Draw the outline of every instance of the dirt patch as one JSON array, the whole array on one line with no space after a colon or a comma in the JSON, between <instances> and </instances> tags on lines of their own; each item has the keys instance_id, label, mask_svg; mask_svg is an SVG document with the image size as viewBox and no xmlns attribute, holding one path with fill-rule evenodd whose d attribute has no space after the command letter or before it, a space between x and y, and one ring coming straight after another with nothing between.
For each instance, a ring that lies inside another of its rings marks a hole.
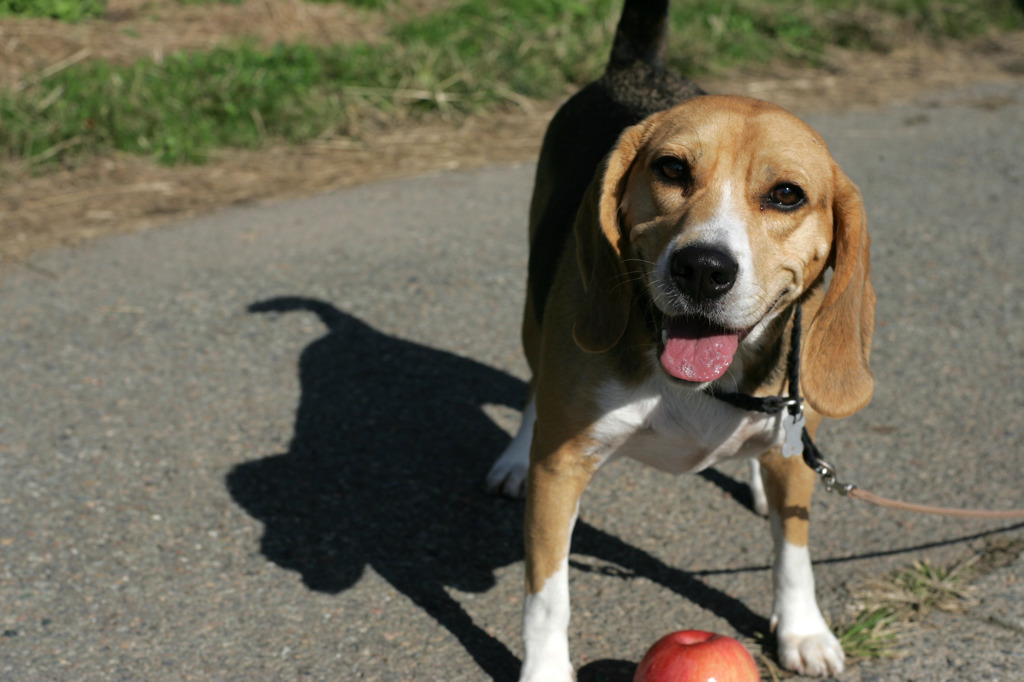
<instances>
[{"instance_id":1,"label":"dirt patch","mask_svg":"<svg viewBox=\"0 0 1024 682\"><path fill-rule=\"evenodd\" d=\"M450 121L440 120L359 140L341 140L303 146L273 146L257 152L221 151L208 165L167 168L138 157L120 154L97 158L80 167L35 177L18 168L0 169L0 260L22 260L34 251L62 244L73 244L102 235L140 229L209 212L228 205L310 195L357 184L436 171L535 158L545 126L558 103L524 103L514 110ZM321 43L339 40L373 40L386 28L380 19L342 3L321 5L290 0L252 0L244 5L183 6L170 1L111 0L107 19L71 26L42 21L0 21L0 87L15 87L41 71L99 55L116 61L163 54L178 49L202 49L225 42L226 37L250 35L265 43L302 39ZM916 41L883 55L833 51L825 69L810 70L788 67L702 80L709 91L739 93L774 101L798 113L878 106L936 90L977 82L1024 77L1024 37L1024 33L967 43L936 44ZM426 11L423 0L400 3L402 12Z\"/></svg>"},{"instance_id":2,"label":"dirt patch","mask_svg":"<svg viewBox=\"0 0 1024 682\"><path fill-rule=\"evenodd\" d=\"M161 59L164 55L178 51L205 50L237 40L249 39L265 47L279 42L321 45L362 41L371 43L384 34L390 22L380 14L361 10L345 3L314 3L297 0L251 0L239 5L223 3L187 5L174 0L109 0L104 18L73 24L41 19L0 20L0 87L15 88L38 73L60 68L90 58L103 58L120 64L141 58Z\"/></svg>"},{"instance_id":3,"label":"dirt patch","mask_svg":"<svg viewBox=\"0 0 1024 682\"><path fill-rule=\"evenodd\" d=\"M528 112L520 111L482 118L471 117L457 124L441 122L388 133L363 141L342 141L301 146L275 146L259 151L235 151L221 153L204 166L165 167L125 153L92 160L87 167L61 171L40 177L13 177L0 196L0 259L20 259L37 250L60 244L73 244L105 234L140 229L209 212L225 206L260 201L305 196L352 185L437 171L533 158L554 105L540 105Z\"/></svg>"}]
</instances>

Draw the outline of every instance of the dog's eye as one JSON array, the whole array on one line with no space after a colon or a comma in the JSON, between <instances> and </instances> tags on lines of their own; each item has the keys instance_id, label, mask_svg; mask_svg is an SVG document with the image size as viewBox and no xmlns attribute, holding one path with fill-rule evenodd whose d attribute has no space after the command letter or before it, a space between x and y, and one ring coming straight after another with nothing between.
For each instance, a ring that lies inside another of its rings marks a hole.
<instances>
[{"instance_id":1,"label":"dog's eye","mask_svg":"<svg viewBox=\"0 0 1024 682\"><path fill-rule=\"evenodd\" d=\"M767 197L767 203L776 208L785 209L793 209L803 204L806 199L806 195L798 186L787 183L783 183L773 188Z\"/></svg>"},{"instance_id":2,"label":"dog's eye","mask_svg":"<svg viewBox=\"0 0 1024 682\"><path fill-rule=\"evenodd\" d=\"M685 161L676 157L664 156L656 160L653 165L653 168L658 175L669 182L687 184L691 182L691 176L689 164Z\"/></svg>"}]
</instances>

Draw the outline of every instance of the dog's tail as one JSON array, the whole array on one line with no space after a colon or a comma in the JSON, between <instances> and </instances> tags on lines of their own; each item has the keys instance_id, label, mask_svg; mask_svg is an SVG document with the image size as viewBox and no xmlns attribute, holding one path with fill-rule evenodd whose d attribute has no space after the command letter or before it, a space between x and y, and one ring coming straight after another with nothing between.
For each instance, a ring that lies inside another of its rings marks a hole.
<instances>
[{"instance_id":1,"label":"dog's tail","mask_svg":"<svg viewBox=\"0 0 1024 682\"><path fill-rule=\"evenodd\" d=\"M656 67L664 67L667 51L669 21L668 16L669 0L626 0L615 34L608 70L625 67L637 61L644 62Z\"/></svg>"}]
</instances>

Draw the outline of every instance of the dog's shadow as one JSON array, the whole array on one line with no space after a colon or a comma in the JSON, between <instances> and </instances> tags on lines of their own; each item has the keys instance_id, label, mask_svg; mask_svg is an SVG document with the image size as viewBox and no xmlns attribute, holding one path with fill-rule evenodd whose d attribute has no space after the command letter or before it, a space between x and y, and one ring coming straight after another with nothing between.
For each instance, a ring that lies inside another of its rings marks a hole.
<instances>
[{"instance_id":1,"label":"dog's shadow","mask_svg":"<svg viewBox=\"0 0 1024 682\"><path fill-rule=\"evenodd\" d=\"M328 332L303 350L299 366L301 396L289 452L241 464L230 471L225 482L234 500L266 527L260 546L265 557L282 567L297 571L310 589L335 594L354 586L368 565L455 636L484 671L494 679L514 679L520 665L515 655L471 618L445 588L482 593L495 585L495 570L522 560L522 504L484 494L481 482L495 455L508 443L508 437L480 408L487 403L519 408L525 396L525 383L510 375L456 355L386 335L325 302L303 298L277 298L250 305L251 313L307 312L318 316ZM573 551L617 563L629 574L646 576L725 618L744 635L765 630L767 623L736 600L581 520L575 530Z\"/></svg>"}]
</instances>

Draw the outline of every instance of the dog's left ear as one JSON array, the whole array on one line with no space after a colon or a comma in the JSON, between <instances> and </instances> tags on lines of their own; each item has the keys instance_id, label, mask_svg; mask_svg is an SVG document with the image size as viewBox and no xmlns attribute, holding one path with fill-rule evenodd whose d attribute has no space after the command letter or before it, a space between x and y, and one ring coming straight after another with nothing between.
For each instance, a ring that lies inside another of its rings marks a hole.
<instances>
[{"instance_id":1,"label":"dog's left ear","mask_svg":"<svg viewBox=\"0 0 1024 682\"><path fill-rule=\"evenodd\" d=\"M874 325L875 293L870 281L870 240L861 195L855 184L836 166L834 170L834 194L833 205L834 239L830 258L834 269L832 279L819 309L808 327L801 355L801 386L808 402L821 415L837 418L848 416L863 408L871 399L874 384L869 362Z\"/></svg>"},{"instance_id":2,"label":"dog's left ear","mask_svg":"<svg viewBox=\"0 0 1024 682\"><path fill-rule=\"evenodd\" d=\"M623 132L589 187L578 211L574 227L578 264L585 292L573 326L574 340L582 350L596 353L605 352L616 345L624 333L628 323L633 290L623 256L628 238L620 226L620 209L630 171L656 115Z\"/></svg>"}]
</instances>

